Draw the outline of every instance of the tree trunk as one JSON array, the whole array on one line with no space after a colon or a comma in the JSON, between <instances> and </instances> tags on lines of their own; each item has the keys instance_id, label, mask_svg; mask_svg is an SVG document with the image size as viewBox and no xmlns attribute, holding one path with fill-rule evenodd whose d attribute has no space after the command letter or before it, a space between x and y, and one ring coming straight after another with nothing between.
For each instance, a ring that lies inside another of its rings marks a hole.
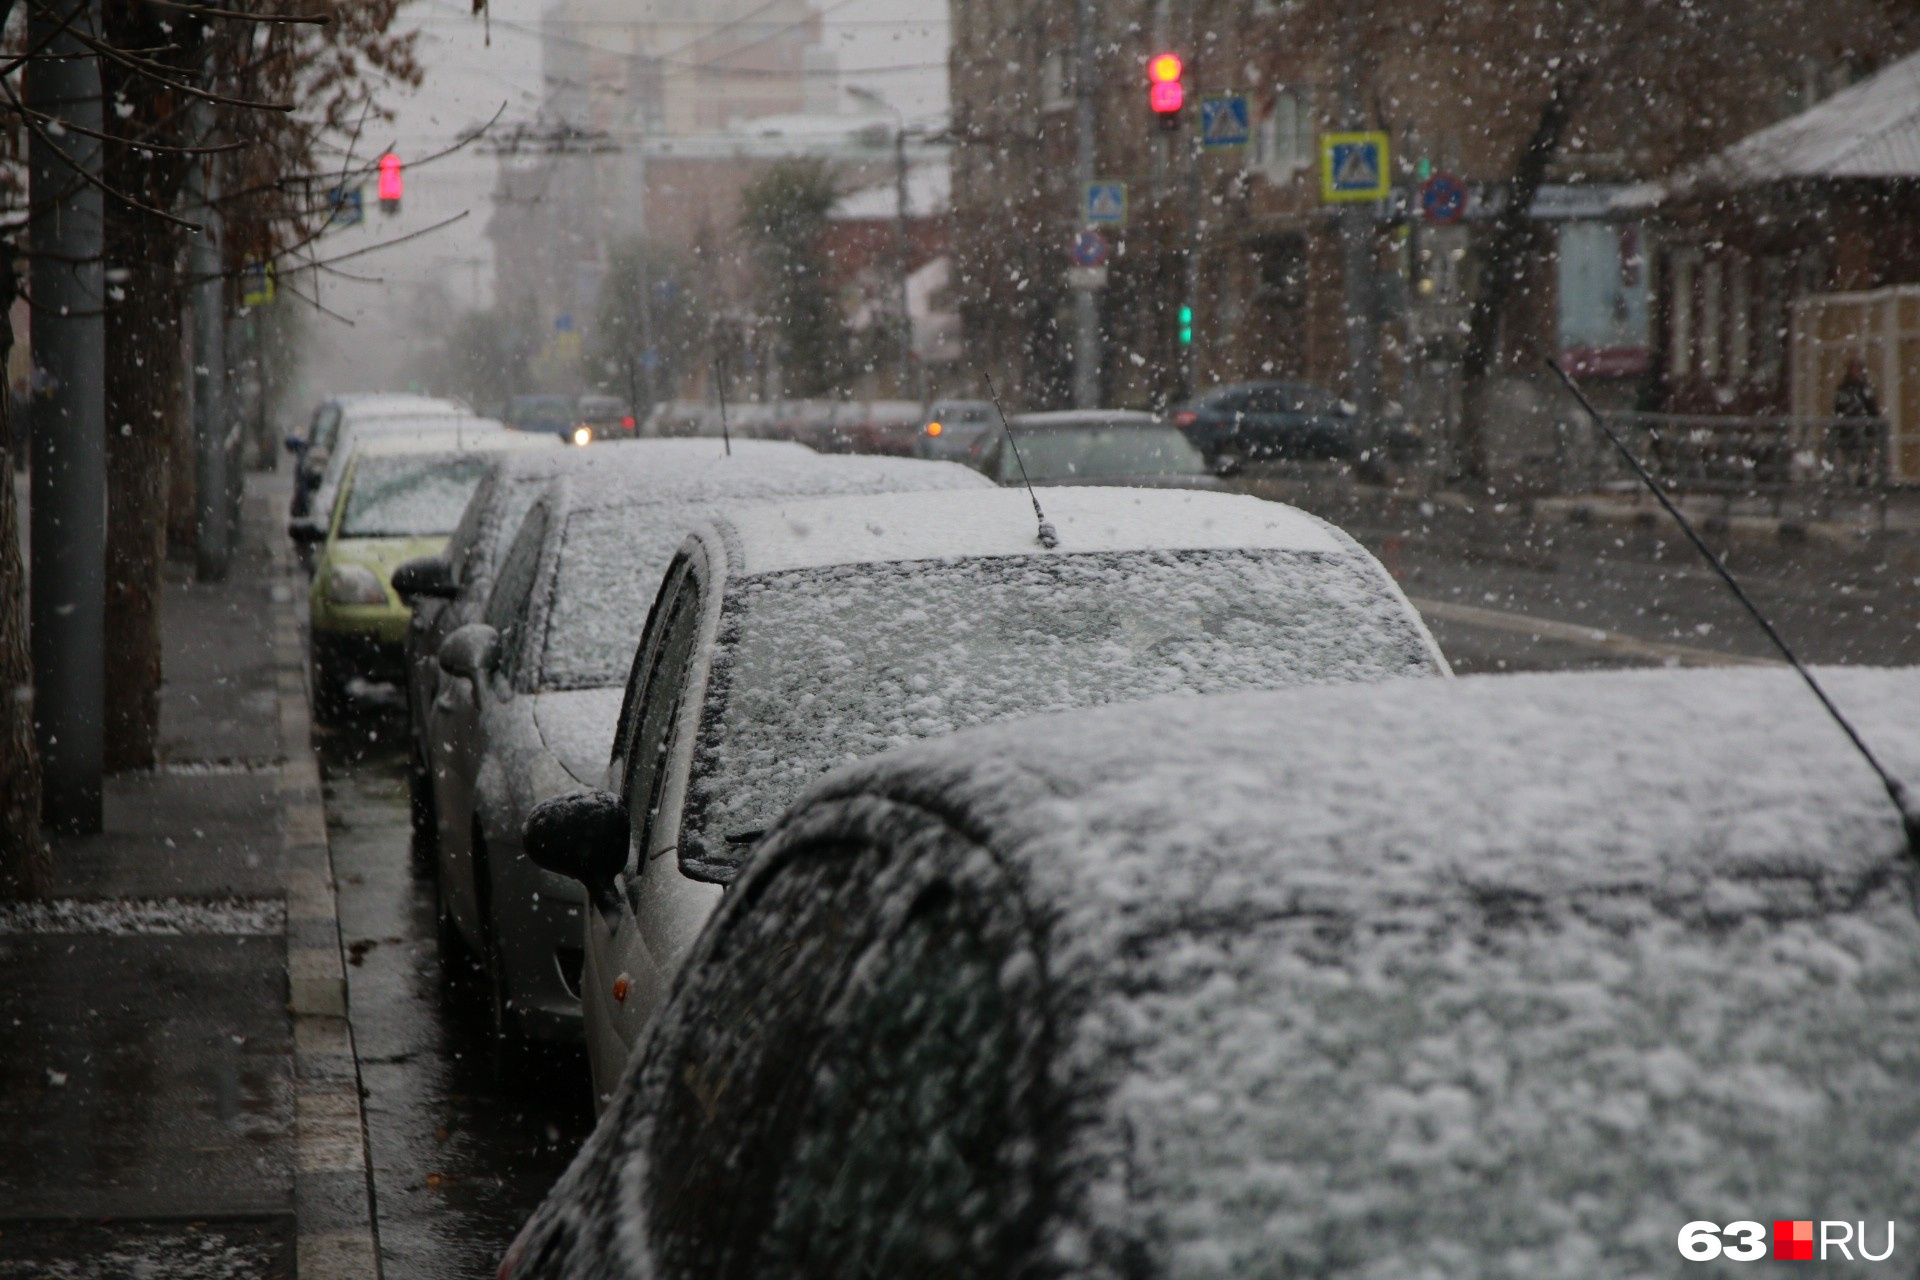
<instances>
[{"instance_id":1,"label":"tree trunk","mask_svg":"<svg viewBox=\"0 0 1920 1280\"><path fill-rule=\"evenodd\" d=\"M19 549L20 523L15 498L9 397L0 394L0 900L37 897L49 892L52 873L51 855L40 829L41 775L33 728L33 681L26 611L25 568ZM9 245L0 264L0 368L12 346L12 328L8 317L19 286L11 265L13 254Z\"/></svg>"},{"instance_id":2,"label":"tree trunk","mask_svg":"<svg viewBox=\"0 0 1920 1280\"><path fill-rule=\"evenodd\" d=\"M108 434L108 528L106 550L106 767L110 773L151 768L157 758L162 667L160 599L169 507L168 481L173 421L179 414L178 374L179 304L173 269L173 239L166 226L149 215L121 206L108 212L108 260L116 272L106 316L106 402Z\"/></svg>"},{"instance_id":3,"label":"tree trunk","mask_svg":"<svg viewBox=\"0 0 1920 1280\"><path fill-rule=\"evenodd\" d=\"M107 461L105 764L109 773L150 768L157 759L162 665L160 602L163 570L175 502L169 475L185 467L169 466L178 421L183 415L180 369L182 293L175 269L180 251L175 230L163 220L120 199L106 203L107 308L105 322ZM118 138L178 145L185 131L173 92L111 59L102 59L102 92L122 108L108 114L107 129ZM122 142L104 148L104 178L109 187L156 209L172 207L186 170L177 154L139 150ZM172 9L123 1L102 6L104 35L121 48L163 48L176 66L192 67L195 43Z\"/></svg>"},{"instance_id":4,"label":"tree trunk","mask_svg":"<svg viewBox=\"0 0 1920 1280\"><path fill-rule=\"evenodd\" d=\"M1481 259L1480 282L1472 308L1461 364L1463 410L1459 445L1461 469L1469 479L1486 479L1488 472L1483 406L1485 385L1498 360L1503 311L1514 287L1523 281L1529 260L1526 250L1531 233L1530 210L1582 95L1589 71L1571 66L1554 79L1534 129L1518 155L1506 196Z\"/></svg>"}]
</instances>

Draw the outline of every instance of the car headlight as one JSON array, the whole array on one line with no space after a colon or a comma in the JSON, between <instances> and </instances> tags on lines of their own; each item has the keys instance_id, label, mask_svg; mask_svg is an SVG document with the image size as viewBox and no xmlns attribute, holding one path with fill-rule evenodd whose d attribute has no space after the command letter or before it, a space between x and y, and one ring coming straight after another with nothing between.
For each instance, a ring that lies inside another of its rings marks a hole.
<instances>
[{"instance_id":1,"label":"car headlight","mask_svg":"<svg viewBox=\"0 0 1920 1280\"><path fill-rule=\"evenodd\" d=\"M581 425L574 429L571 436L572 442L577 446L585 446L593 440L593 431L589 426Z\"/></svg>"},{"instance_id":2,"label":"car headlight","mask_svg":"<svg viewBox=\"0 0 1920 1280\"><path fill-rule=\"evenodd\" d=\"M339 605L384 605L387 601L386 592L377 574L367 566L352 564L333 565L328 576L326 594L329 602Z\"/></svg>"}]
</instances>

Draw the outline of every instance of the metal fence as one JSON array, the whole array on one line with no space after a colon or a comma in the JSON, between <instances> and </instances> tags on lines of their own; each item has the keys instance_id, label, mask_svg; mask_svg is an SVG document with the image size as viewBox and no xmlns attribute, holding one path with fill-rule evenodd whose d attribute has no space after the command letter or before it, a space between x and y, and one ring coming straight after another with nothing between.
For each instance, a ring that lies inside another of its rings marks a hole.
<instances>
[{"instance_id":1,"label":"metal fence","mask_svg":"<svg viewBox=\"0 0 1920 1280\"><path fill-rule=\"evenodd\" d=\"M1837 502L1870 502L1878 507L1883 526L1889 471L1888 432L1885 420L1858 418L1754 417L1611 412L1604 419L1663 486L1675 494L1718 496L1730 513L1738 500L1761 501L1778 517L1789 502L1824 516ZM1639 490L1638 480L1601 432L1585 425L1564 425L1556 435L1555 471L1562 493Z\"/></svg>"}]
</instances>

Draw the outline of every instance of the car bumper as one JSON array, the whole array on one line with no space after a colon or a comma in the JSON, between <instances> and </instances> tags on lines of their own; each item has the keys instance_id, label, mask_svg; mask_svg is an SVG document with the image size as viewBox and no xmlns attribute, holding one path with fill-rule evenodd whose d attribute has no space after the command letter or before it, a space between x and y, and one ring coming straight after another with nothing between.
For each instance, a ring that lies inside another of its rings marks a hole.
<instances>
[{"instance_id":1,"label":"car bumper","mask_svg":"<svg viewBox=\"0 0 1920 1280\"><path fill-rule=\"evenodd\" d=\"M496 848L492 867L492 936L508 991L509 1011L528 1038L550 1041L578 1042L583 1038L580 995L586 895L580 883L548 873L527 860L516 847Z\"/></svg>"}]
</instances>

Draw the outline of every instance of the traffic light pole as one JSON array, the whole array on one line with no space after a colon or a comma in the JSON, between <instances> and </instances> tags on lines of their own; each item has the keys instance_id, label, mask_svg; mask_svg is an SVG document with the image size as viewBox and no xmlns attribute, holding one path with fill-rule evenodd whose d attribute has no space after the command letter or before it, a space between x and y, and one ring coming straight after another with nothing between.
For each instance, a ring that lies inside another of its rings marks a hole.
<instances>
[{"instance_id":1,"label":"traffic light pole","mask_svg":"<svg viewBox=\"0 0 1920 1280\"><path fill-rule=\"evenodd\" d=\"M106 517L103 193L74 169L99 177L103 111L97 59L75 33L99 30L89 0L55 0L31 7L27 45L43 52L25 64L27 105L71 127L35 129L29 142L31 251L32 352L44 393L36 398L31 421L30 645L34 672L34 724L43 770L42 817L62 832L85 834L101 831L105 684L104 610Z\"/></svg>"},{"instance_id":2,"label":"traffic light pole","mask_svg":"<svg viewBox=\"0 0 1920 1280\"><path fill-rule=\"evenodd\" d=\"M1346 332L1349 370L1349 391L1364 429L1370 435L1377 429L1381 405L1377 306L1376 301L1375 218L1371 203L1354 203L1343 206L1339 218L1346 300ZM1354 6L1344 8L1342 25L1343 67L1340 90L1344 128L1359 129L1366 127L1358 67L1358 36Z\"/></svg>"},{"instance_id":3,"label":"traffic light pole","mask_svg":"<svg viewBox=\"0 0 1920 1280\"><path fill-rule=\"evenodd\" d=\"M1088 185L1094 181L1096 160L1093 13L1093 0L1076 0L1075 52L1076 66L1076 132L1075 201L1083 201ZM1100 401L1101 340L1097 292L1091 287L1074 288L1073 405L1077 408L1096 408Z\"/></svg>"}]
</instances>

